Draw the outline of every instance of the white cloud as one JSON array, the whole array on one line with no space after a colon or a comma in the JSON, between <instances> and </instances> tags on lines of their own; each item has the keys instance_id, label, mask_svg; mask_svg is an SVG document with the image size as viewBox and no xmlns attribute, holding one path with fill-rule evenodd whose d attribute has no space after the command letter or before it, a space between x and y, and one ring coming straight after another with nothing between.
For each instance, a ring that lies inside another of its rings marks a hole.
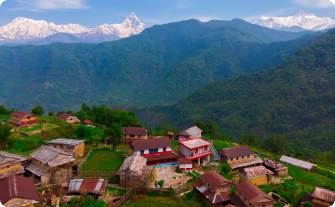
<instances>
[{"instance_id":1,"label":"white cloud","mask_svg":"<svg viewBox=\"0 0 335 207\"><path fill-rule=\"evenodd\" d=\"M335 5L335 0L293 0L293 2L294 2L301 5L306 7L319 8L325 8L334 7Z\"/></svg>"},{"instance_id":2,"label":"white cloud","mask_svg":"<svg viewBox=\"0 0 335 207\"><path fill-rule=\"evenodd\" d=\"M185 8L188 8L193 6L193 5L190 0L182 0L175 6L178 8L183 8L181 9Z\"/></svg>"},{"instance_id":3,"label":"white cloud","mask_svg":"<svg viewBox=\"0 0 335 207\"><path fill-rule=\"evenodd\" d=\"M27 10L36 11L47 10L66 9L86 9L87 7L85 4L85 0L16 0L21 6L15 10Z\"/></svg>"},{"instance_id":4,"label":"white cloud","mask_svg":"<svg viewBox=\"0 0 335 207\"><path fill-rule=\"evenodd\" d=\"M0 0L0 7L4 1L7 1L5 0Z\"/></svg>"}]
</instances>

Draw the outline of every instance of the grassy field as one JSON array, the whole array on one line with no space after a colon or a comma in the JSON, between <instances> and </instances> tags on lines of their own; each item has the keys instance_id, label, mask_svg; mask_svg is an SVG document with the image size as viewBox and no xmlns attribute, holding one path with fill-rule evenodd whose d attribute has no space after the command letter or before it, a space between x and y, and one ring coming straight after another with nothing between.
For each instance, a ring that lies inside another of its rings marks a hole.
<instances>
[{"instance_id":1,"label":"grassy field","mask_svg":"<svg viewBox=\"0 0 335 207\"><path fill-rule=\"evenodd\" d=\"M20 149L4 149L0 151L8 152L13 154L22 155L28 157L30 157L30 154L34 152L36 149L33 149L28 151L24 151L24 152Z\"/></svg>"},{"instance_id":2,"label":"grassy field","mask_svg":"<svg viewBox=\"0 0 335 207\"><path fill-rule=\"evenodd\" d=\"M93 149L93 150L87 160L84 164L81 169L82 172L101 172L114 171L116 172L121 166L125 158L125 157L122 152L115 151L107 148L103 148L105 149Z\"/></svg>"},{"instance_id":3,"label":"grassy field","mask_svg":"<svg viewBox=\"0 0 335 207\"><path fill-rule=\"evenodd\" d=\"M235 147L233 146L236 146L231 143L218 140L213 140L214 145L217 150L225 148Z\"/></svg>"},{"instance_id":4,"label":"grassy field","mask_svg":"<svg viewBox=\"0 0 335 207\"><path fill-rule=\"evenodd\" d=\"M41 126L39 125L35 125L37 126L34 126L30 128L20 128L19 131L25 132L27 133L32 131L39 130L41 129ZM58 125L48 123L46 124L42 124L42 129L44 131L45 131L58 127Z\"/></svg>"},{"instance_id":5,"label":"grassy field","mask_svg":"<svg viewBox=\"0 0 335 207\"><path fill-rule=\"evenodd\" d=\"M8 121L11 117L11 115L1 115L0 119L1 121L4 120Z\"/></svg>"},{"instance_id":6,"label":"grassy field","mask_svg":"<svg viewBox=\"0 0 335 207\"><path fill-rule=\"evenodd\" d=\"M171 144L173 145L172 150L173 150L177 153L179 153L179 141L177 141L171 140Z\"/></svg>"}]
</instances>

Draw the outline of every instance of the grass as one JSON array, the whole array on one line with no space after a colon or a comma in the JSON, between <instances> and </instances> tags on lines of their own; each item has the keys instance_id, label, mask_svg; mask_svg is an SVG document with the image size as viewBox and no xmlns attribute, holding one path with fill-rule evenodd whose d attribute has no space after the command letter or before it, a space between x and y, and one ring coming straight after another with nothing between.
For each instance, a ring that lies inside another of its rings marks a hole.
<instances>
[{"instance_id":1,"label":"grass","mask_svg":"<svg viewBox=\"0 0 335 207\"><path fill-rule=\"evenodd\" d=\"M199 202L197 202L193 200L190 200L188 201L181 197L179 198L175 197L163 196L154 196L150 195L150 196L144 199L139 199L136 201L131 201L127 203L127 206L132 207L172 207L170 206L179 207L200 207L203 205Z\"/></svg>"},{"instance_id":2,"label":"grass","mask_svg":"<svg viewBox=\"0 0 335 207\"><path fill-rule=\"evenodd\" d=\"M11 115L1 115L0 119L1 121L4 120L8 121L11 117Z\"/></svg>"},{"instance_id":3,"label":"grass","mask_svg":"<svg viewBox=\"0 0 335 207\"><path fill-rule=\"evenodd\" d=\"M179 153L179 141L170 140L172 145L173 145L172 150L173 150L178 153Z\"/></svg>"},{"instance_id":4,"label":"grass","mask_svg":"<svg viewBox=\"0 0 335 207\"><path fill-rule=\"evenodd\" d=\"M235 147L232 143L228 142L226 142L218 140L213 140L214 145L217 150L225 148Z\"/></svg>"},{"instance_id":5,"label":"grass","mask_svg":"<svg viewBox=\"0 0 335 207\"><path fill-rule=\"evenodd\" d=\"M20 155L28 157L30 157L30 154L34 152L36 149L33 149L28 151L22 152L22 150L20 149L5 149L0 151L8 152L14 154Z\"/></svg>"},{"instance_id":6,"label":"grass","mask_svg":"<svg viewBox=\"0 0 335 207\"><path fill-rule=\"evenodd\" d=\"M102 149L93 149L90 155L87 160L84 164L81 169L81 171L86 172L100 172L105 171L103 172L111 171L116 172L121 166L125 158L125 156L121 154L123 153L106 148Z\"/></svg>"}]
</instances>

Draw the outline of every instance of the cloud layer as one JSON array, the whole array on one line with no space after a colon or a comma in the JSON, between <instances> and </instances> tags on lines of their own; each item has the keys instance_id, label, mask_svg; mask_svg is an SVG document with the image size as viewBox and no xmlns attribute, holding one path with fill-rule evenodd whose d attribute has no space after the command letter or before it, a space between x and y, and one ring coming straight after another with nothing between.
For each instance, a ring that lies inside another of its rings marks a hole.
<instances>
[{"instance_id":1,"label":"cloud layer","mask_svg":"<svg viewBox=\"0 0 335 207\"><path fill-rule=\"evenodd\" d=\"M303 6L315 8L325 8L334 7L335 3L335 0L294 0L292 1Z\"/></svg>"},{"instance_id":2,"label":"cloud layer","mask_svg":"<svg viewBox=\"0 0 335 207\"><path fill-rule=\"evenodd\" d=\"M49 10L62 9L84 9L88 7L85 4L85 0L15 0L22 5L21 6L21 7L17 9L27 9L33 11Z\"/></svg>"},{"instance_id":3,"label":"cloud layer","mask_svg":"<svg viewBox=\"0 0 335 207\"><path fill-rule=\"evenodd\" d=\"M7 1L5 0L0 0L0 7L4 1Z\"/></svg>"}]
</instances>

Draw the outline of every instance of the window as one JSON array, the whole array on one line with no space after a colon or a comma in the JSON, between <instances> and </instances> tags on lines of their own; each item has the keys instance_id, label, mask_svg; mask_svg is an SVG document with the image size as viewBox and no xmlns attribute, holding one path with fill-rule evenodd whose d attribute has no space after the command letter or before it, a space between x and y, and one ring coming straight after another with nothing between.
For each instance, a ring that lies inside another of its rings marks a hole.
<instances>
[{"instance_id":1,"label":"window","mask_svg":"<svg viewBox=\"0 0 335 207\"><path fill-rule=\"evenodd\" d=\"M163 150L163 152L166 152L166 147L164 147Z\"/></svg>"},{"instance_id":2,"label":"window","mask_svg":"<svg viewBox=\"0 0 335 207\"><path fill-rule=\"evenodd\" d=\"M130 135L130 137L134 137L134 135Z\"/></svg>"},{"instance_id":3,"label":"window","mask_svg":"<svg viewBox=\"0 0 335 207\"><path fill-rule=\"evenodd\" d=\"M156 149L151 149L150 148L149 153L158 153L158 148Z\"/></svg>"},{"instance_id":4,"label":"window","mask_svg":"<svg viewBox=\"0 0 335 207\"><path fill-rule=\"evenodd\" d=\"M141 150L140 153L142 156L144 154L144 150Z\"/></svg>"}]
</instances>

